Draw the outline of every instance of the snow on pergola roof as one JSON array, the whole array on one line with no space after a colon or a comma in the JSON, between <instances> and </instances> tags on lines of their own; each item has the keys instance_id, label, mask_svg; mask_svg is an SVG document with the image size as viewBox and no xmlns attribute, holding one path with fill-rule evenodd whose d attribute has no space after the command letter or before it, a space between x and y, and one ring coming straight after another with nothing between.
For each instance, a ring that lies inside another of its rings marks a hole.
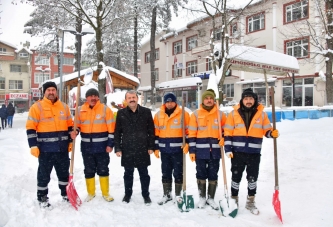
<instances>
[{"instance_id":1,"label":"snow on pergola roof","mask_svg":"<svg viewBox=\"0 0 333 227\"><path fill-rule=\"evenodd\" d=\"M161 90L168 89L173 89L177 88L186 87L197 86L202 84L202 81L200 77L190 77L192 78L188 78L182 79L174 80L163 82L155 86Z\"/></svg>"},{"instance_id":2,"label":"snow on pergola roof","mask_svg":"<svg viewBox=\"0 0 333 227\"><path fill-rule=\"evenodd\" d=\"M284 75L288 73L299 73L299 67L297 59L295 57L281 53L265 49L246 46L238 45L231 45L229 51L228 59L231 59L231 69L236 70L251 72L260 73L264 73L265 69L266 74L277 75ZM214 49L214 53L220 50L221 44L216 44Z\"/></svg>"}]
</instances>

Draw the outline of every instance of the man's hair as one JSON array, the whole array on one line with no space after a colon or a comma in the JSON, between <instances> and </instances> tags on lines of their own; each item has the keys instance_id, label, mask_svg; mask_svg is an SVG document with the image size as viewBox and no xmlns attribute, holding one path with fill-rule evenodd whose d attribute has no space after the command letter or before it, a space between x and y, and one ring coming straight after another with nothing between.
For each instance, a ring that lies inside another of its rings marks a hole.
<instances>
[{"instance_id":1,"label":"man's hair","mask_svg":"<svg viewBox=\"0 0 333 227\"><path fill-rule=\"evenodd\" d=\"M126 100L126 95L129 94L135 94L137 97L138 99L138 96L137 91L133 90L130 90L125 93L125 98Z\"/></svg>"}]
</instances>

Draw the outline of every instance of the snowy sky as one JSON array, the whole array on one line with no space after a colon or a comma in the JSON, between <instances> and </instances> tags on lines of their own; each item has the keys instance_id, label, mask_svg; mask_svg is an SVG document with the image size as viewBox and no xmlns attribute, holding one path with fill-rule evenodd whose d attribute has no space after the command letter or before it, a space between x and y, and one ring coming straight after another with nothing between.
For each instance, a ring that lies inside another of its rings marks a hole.
<instances>
[{"instance_id":1,"label":"snowy sky","mask_svg":"<svg viewBox=\"0 0 333 227\"><path fill-rule=\"evenodd\" d=\"M54 209L50 211L43 211L39 209L36 199L36 179L38 160L30 154L26 137L25 124L27 113L14 115L14 121L13 128L1 130L0 135L0 173L1 177L0 192L0 226L11 227L56 227L60 226L81 227L126 227L147 227L163 226L182 227L186 226L197 227L219 227L223 226L234 227L244 226L249 227L297 227L332 226L333 218L333 200L332 165L333 161L332 142L327 138L332 138L333 130L333 117L327 117L315 120L305 119L292 121L286 120L277 123L277 128L280 132L280 136L277 141L279 172L279 188L283 220L283 226L276 216L272 204L272 199L274 188L273 140L265 138L263 143L256 201L257 206L261 213L257 216L253 215L245 208L247 185L244 173L240 186L240 207L236 218L222 217L220 211L215 211L208 207L204 209L194 209L187 213L180 213L175 204L170 202L162 206L158 206L157 202L162 196L161 169L161 161L151 154L151 165L148 169L151 178L150 191L152 202L151 206L145 206L141 194L139 178L136 170L134 174L133 194L130 204L125 204L121 202L124 193L123 176L123 168L114 153L110 153L110 193L116 199L110 203L105 202L101 196L98 179L96 183L96 197L90 203L84 202L78 212L68 204L62 202L55 172L52 172L49 187L49 197ZM78 137L75 153L74 178L75 187L82 200L87 196L83 168L83 163L79 145L80 137ZM187 158L187 195L193 195L195 205L199 199L195 175L195 164ZM224 197L222 170L220 167L219 174L219 184L215 198L216 203ZM230 194L230 160L226 158L226 170L228 182L228 190Z\"/></svg>"}]
</instances>

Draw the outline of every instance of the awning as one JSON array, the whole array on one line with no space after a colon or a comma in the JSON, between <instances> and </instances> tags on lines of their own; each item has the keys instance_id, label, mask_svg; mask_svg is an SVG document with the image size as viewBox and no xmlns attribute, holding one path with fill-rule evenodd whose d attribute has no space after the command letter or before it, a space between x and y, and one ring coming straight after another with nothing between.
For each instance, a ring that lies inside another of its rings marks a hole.
<instances>
[{"instance_id":1,"label":"awning","mask_svg":"<svg viewBox=\"0 0 333 227\"><path fill-rule=\"evenodd\" d=\"M250 79L252 80L247 80L236 82L236 84L242 84L257 83L265 83L265 80L263 79ZM277 80L277 78L269 78L268 77L267 82L273 82Z\"/></svg>"}]
</instances>

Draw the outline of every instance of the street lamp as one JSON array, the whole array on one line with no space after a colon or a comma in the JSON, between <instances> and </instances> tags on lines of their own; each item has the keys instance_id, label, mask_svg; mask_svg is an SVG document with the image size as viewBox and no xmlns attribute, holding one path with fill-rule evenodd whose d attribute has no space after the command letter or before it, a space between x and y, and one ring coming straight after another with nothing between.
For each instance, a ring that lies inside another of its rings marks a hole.
<instances>
[{"instance_id":1,"label":"street lamp","mask_svg":"<svg viewBox=\"0 0 333 227\"><path fill-rule=\"evenodd\" d=\"M41 67L36 67L35 70L40 70L38 71L42 72L42 81L43 79L42 84L46 81L45 80L44 74L45 72L49 72L52 70L49 68L44 68L44 69L40 66ZM40 98L40 100L42 96L41 94ZM44 92L43 90L43 92L42 95Z\"/></svg>"},{"instance_id":2,"label":"street lamp","mask_svg":"<svg viewBox=\"0 0 333 227\"><path fill-rule=\"evenodd\" d=\"M77 36L81 36L81 37L88 34L94 34L91 29L84 29L81 33L77 32L74 28L71 28L67 29L59 29L58 34L58 36L62 37L62 46L60 66L60 73L59 71L60 79L60 93L59 97L61 101L62 99L62 94L63 70L62 71L63 66L63 62L64 44L64 34L65 32L69 32L74 35ZM78 41L78 49L77 51L78 55L78 60L77 58L78 64L78 78L80 78L80 69L81 45L81 39L77 39Z\"/></svg>"}]
</instances>

